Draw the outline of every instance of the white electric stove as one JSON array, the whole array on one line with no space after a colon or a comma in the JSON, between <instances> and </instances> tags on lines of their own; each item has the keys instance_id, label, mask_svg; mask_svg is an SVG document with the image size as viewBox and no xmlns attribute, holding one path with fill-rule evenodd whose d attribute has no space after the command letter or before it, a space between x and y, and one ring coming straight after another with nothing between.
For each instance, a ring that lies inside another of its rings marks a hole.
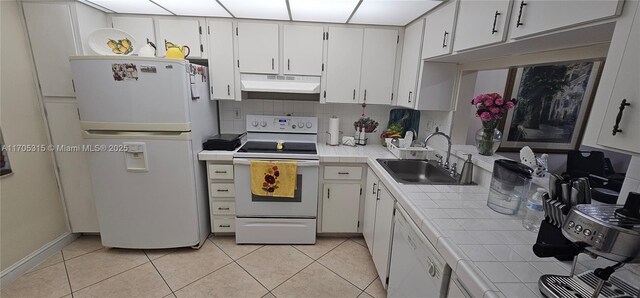
<instances>
[{"instance_id":1,"label":"white electric stove","mask_svg":"<svg viewBox=\"0 0 640 298\"><path fill-rule=\"evenodd\" d=\"M234 155L234 170L236 201L236 243L273 244L315 244L318 190L319 158L317 151L317 117L310 117L246 115L247 141ZM251 193L251 177L250 164L252 160L297 160L297 186L293 198L257 196Z\"/></svg>"}]
</instances>

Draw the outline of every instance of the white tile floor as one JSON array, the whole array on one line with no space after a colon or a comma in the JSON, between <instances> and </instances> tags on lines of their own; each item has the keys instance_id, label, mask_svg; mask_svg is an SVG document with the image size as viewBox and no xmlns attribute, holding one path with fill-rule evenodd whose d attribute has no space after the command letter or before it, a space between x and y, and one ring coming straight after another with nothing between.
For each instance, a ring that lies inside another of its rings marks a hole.
<instances>
[{"instance_id":1,"label":"white tile floor","mask_svg":"<svg viewBox=\"0 0 640 298\"><path fill-rule=\"evenodd\" d=\"M132 250L103 248L98 236L83 236L75 241L28 273L0 290L3 297L224 297L387 297L362 238L318 238L316 245L236 245L233 237L212 237L198 250L187 248L159 250Z\"/></svg>"}]
</instances>

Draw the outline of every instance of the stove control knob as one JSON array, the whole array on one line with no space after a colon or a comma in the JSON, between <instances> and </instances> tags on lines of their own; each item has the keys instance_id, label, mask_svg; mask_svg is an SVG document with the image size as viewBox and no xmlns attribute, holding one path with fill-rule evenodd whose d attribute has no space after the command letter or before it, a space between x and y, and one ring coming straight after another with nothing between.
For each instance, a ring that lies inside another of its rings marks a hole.
<instances>
[{"instance_id":1,"label":"stove control knob","mask_svg":"<svg viewBox=\"0 0 640 298\"><path fill-rule=\"evenodd\" d=\"M306 125L307 128L311 128L312 127L312 123L311 122L307 122Z\"/></svg>"},{"instance_id":2,"label":"stove control knob","mask_svg":"<svg viewBox=\"0 0 640 298\"><path fill-rule=\"evenodd\" d=\"M260 124L261 127L266 127L267 126L267 122L265 121L261 121Z\"/></svg>"},{"instance_id":3,"label":"stove control knob","mask_svg":"<svg viewBox=\"0 0 640 298\"><path fill-rule=\"evenodd\" d=\"M595 239L595 243L597 244L600 244L603 240L603 238L598 237Z\"/></svg>"},{"instance_id":4,"label":"stove control knob","mask_svg":"<svg viewBox=\"0 0 640 298\"><path fill-rule=\"evenodd\" d=\"M592 233L593 232L589 229L584 229L583 234L586 236L590 236Z\"/></svg>"},{"instance_id":5,"label":"stove control knob","mask_svg":"<svg viewBox=\"0 0 640 298\"><path fill-rule=\"evenodd\" d=\"M570 228L573 228L575 226L575 222L574 221L570 221L568 224L569 229Z\"/></svg>"},{"instance_id":6,"label":"stove control knob","mask_svg":"<svg viewBox=\"0 0 640 298\"><path fill-rule=\"evenodd\" d=\"M259 122L257 121L253 121L252 124L253 127L257 127L259 124Z\"/></svg>"},{"instance_id":7,"label":"stove control knob","mask_svg":"<svg viewBox=\"0 0 640 298\"><path fill-rule=\"evenodd\" d=\"M302 122L298 122L298 124L297 124L299 128L304 128L304 123Z\"/></svg>"},{"instance_id":8,"label":"stove control knob","mask_svg":"<svg viewBox=\"0 0 640 298\"><path fill-rule=\"evenodd\" d=\"M576 225L575 227L575 231L579 233L580 232L584 229L583 228L581 225Z\"/></svg>"},{"instance_id":9,"label":"stove control knob","mask_svg":"<svg viewBox=\"0 0 640 298\"><path fill-rule=\"evenodd\" d=\"M293 130L294 129L298 127L294 124L295 125L292 125Z\"/></svg>"}]
</instances>

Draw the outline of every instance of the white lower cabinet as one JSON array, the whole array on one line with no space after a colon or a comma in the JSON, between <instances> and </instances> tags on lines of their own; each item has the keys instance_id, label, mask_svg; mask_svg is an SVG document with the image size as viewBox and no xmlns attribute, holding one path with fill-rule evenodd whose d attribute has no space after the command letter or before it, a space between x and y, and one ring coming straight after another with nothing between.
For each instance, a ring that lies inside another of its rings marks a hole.
<instances>
[{"instance_id":1,"label":"white lower cabinet","mask_svg":"<svg viewBox=\"0 0 640 298\"><path fill-rule=\"evenodd\" d=\"M207 161L207 176L209 188L209 201L210 213L211 229L213 233L235 233L235 187L233 178L233 166L230 162L224 163Z\"/></svg>"},{"instance_id":2,"label":"white lower cabinet","mask_svg":"<svg viewBox=\"0 0 640 298\"><path fill-rule=\"evenodd\" d=\"M472 297L464 287L458 279L458 277L453 273L450 280L448 290L447 297L450 298L470 298Z\"/></svg>"},{"instance_id":3,"label":"white lower cabinet","mask_svg":"<svg viewBox=\"0 0 640 298\"><path fill-rule=\"evenodd\" d=\"M385 289L388 287L388 278L391 253L393 226L395 199L386 187L382 185L371 169L368 169L367 182L365 192L365 213L363 221L363 233L365 240L373 259L374 264Z\"/></svg>"},{"instance_id":4,"label":"white lower cabinet","mask_svg":"<svg viewBox=\"0 0 640 298\"><path fill-rule=\"evenodd\" d=\"M363 229L363 236L368 247L371 252L373 249L373 243L375 220L375 215L377 203L377 193L379 185L379 179L371 169L368 169L367 172L366 185L364 191L365 194L364 199L364 206Z\"/></svg>"},{"instance_id":5,"label":"white lower cabinet","mask_svg":"<svg viewBox=\"0 0 640 298\"><path fill-rule=\"evenodd\" d=\"M340 184L336 183L325 183L323 189L322 206L322 231L329 233L355 233L358 231L359 223L360 195L361 189L361 183Z\"/></svg>"}]
</instances>

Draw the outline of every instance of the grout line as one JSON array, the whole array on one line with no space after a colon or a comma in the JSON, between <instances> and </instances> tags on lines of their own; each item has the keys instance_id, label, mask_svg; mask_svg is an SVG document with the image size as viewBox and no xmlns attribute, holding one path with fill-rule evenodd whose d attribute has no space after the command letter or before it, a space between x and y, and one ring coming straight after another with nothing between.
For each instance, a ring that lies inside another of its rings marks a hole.
<instances>
[{"instance_id":1,"label":"grout line","mask_svg":"<svg viewBox=\"0 0 640 298\"><path fill-rule=\"evenodd\" d=\"M271 293L271 291L255 277L243 267L235 260L229 255L219 246L212 240L210 240L210 237L206 239L209 240L217 247L226 255L232 260L232 263L234 263L244 271L252 278L262 286L269 293ZM239 258L237 259L239 260L252 253L265 246L263 245L261 246Z\"/></svg>"},{"instance_id":2,"label":"grout line","mask_svg":"<svg viewBox=\"0 0 640 298\"><path fill-rule=\"evenodd\" d=\"M140 264L128 269L121 272L117 273L91 284L81 288L75 291L74 292L72 288L72 293L77 292L90 287L97 284L112 278L113 277L120 275L124 273L132 270L147 264L147 262L143 262L145 263Z\"/></svg>"},{"instance_id":3,"label":"grout line","mask_svg":"<svg viewBox=\"0 0 640 298\"><path fill-rule=\"evenodd\" d=\"M273 290L277 289L278 287L282 285L305 269L310 266L314 263L318 263L316 261L311 258L312 260L312 262L305 266L301 269L282 282L273 288Z\"/></svg>"},{"instance_id":4,"label":"grout line","mask_svg":"<svg viewBox=\"0 0 640 298\"><path fill-rule=\"evenodd\" d=\"M102 247L98 249L97 249L74 256L68 259L64 259L64 255L62 260L67 261L80 257L105 249L106 249L106 247ZM61 251L62 253L62 250Z\"/></svg>"},{"instance_id":5,"label":"grout line","mask_svg":"<svg viewBox=\"0 0 640 298\"><path fill-rule=\"evenodd\" d=\"M364 289L362 289L354 284L350 281L345 278L336 272L334 271L330 268L319 262L316 262L327 269L338 276L339 277L346 281L350 284L357 288L358 289L364 291ZM378 278L377 275L376 278ZM375 282L375 279L374 280ZM366 290L366 287L365 288Z\"/></svg>"},{"instance_id":6,"label":"grout line","mask_svg":"<svg viewBox=\"0 0 640 298\"><path fill-rule=\"evenodd\" d=\"M146 252L146 251L143 250L143 252L145 255L149 260L149 261L159 275L163 281L167 286L173 295L175 296L175 294L173 290L169 285L167 281L166 281L164 277L155 265L151 259Z\"/></svg>"},{"instance_id":7,"label":"grout line","mask_svg":"<svg viewBox=\"0 0 640 298\"><path fill-rule=\"evenodd\" d=\"M233 259L221 249L216 245L212 241L212 244L222 251L222 252L232 261L228 263L203 276L199 278L198 278L191 282L175 290L171 289L174 294L178 291L185 288L190 285L191 285L196 282L226 267L233 263L234 263Z\"/></svg>"},{"instance_id":8,"label":"grout line","mask_svg":"<svg viewBox=\"0 0 640 298\"><path fill-rule=\"evenodd\" d=\"M63 261L62 262L64 266L66 275L67 276L67 280L69 287L69 289L71 293L72 298L74 297L73 292L73 288L71 286L70 279L68 271L65 260L64 259L64 254L61 249L61 251L60 252L62 256Z\"/></svg>"},{"instance_id":9,"label":"grout line","mask_svg":"<svg viewBox=\"0 0 640 298\"><path fill-rule=\"evenodd\" d=\"M342 238L345 239L336 245L336 246L329 250L327 252L320 256L316 259L312 258L314 257L308 255L301 250L297 248L293 245L291 246L302 253L306 255L315 261L319 260L321 258L329 253L339 246L343 244L344 242L349 240L349 238Z\"/></svg>"}]
</instances>

